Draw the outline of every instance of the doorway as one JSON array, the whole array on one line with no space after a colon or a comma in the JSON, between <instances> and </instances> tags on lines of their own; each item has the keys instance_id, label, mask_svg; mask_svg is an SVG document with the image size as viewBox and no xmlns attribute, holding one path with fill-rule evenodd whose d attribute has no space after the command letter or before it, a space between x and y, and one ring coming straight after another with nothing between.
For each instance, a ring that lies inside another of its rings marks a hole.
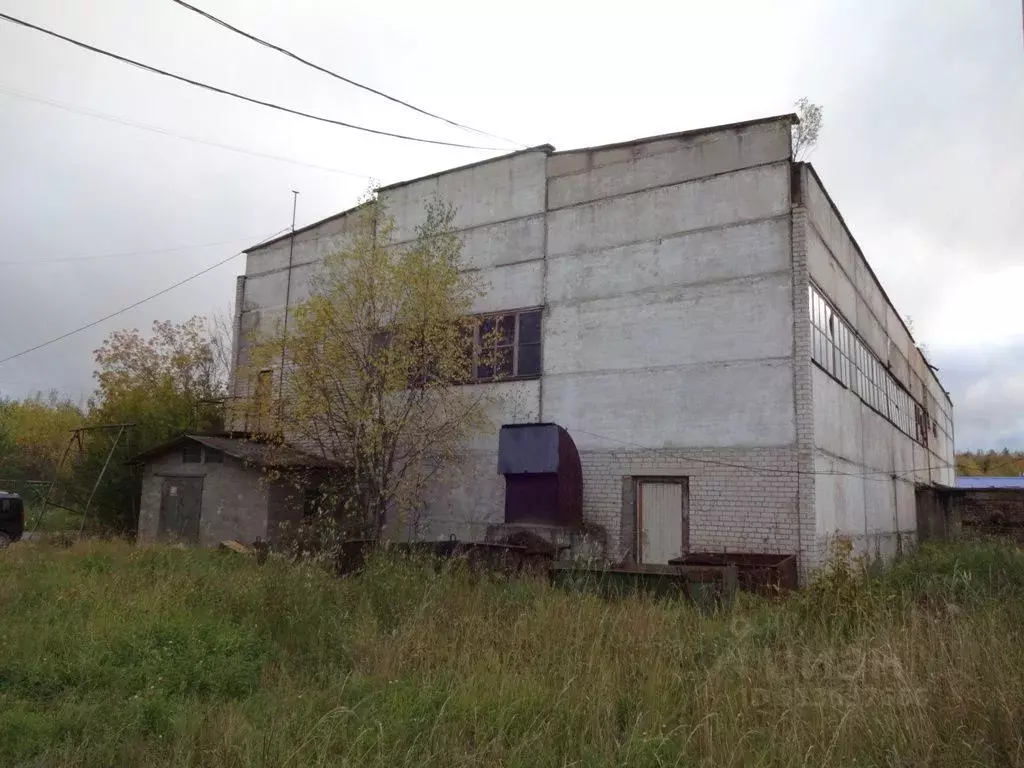
<instances>
[{"instance_id":1,"label":"doorway","mask_svg":"<svg viewBox=\"0 0 1024 768\"><path fill-rule=\"evenodd\" d=\"M162 538L198 544L202 502L203 484L203 477L165 477L162 484L159 534Z\"/></svg>"},{"instance_id":2,"label":"doorway","mask_svg":"<svg viewBox=\"0 0 1024 768\"><path fill-rule=\"evenodd\" d=\"M637 561L644 564L667 564L670 560L680 557L687 552L689 535L688 514L688 487L687 478L638 478L636 493L637 531Z\"/></svg>"}]
</instances>

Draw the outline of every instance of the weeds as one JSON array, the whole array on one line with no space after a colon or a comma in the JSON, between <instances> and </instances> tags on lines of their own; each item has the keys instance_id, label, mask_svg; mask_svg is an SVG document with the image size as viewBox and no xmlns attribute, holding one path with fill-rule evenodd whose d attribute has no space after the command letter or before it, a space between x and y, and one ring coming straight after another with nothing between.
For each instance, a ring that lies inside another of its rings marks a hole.
<instances>
[{"instance_id":1,"label":"weeds","mask_svg":"<svg viewBox=\"0 0 1024 768\"><path fill-rule=\"evenodd\" d=\"M122 542L84 542L68 548L23 543L0 554L0 766L463 766L860 765L1023 765L1024 750L1024 557L1016 549L985 542L955 547L929 547L876 577L841 557L804 592L778 602L744 596L733 611L704 615L684 602L634 597L613 600L552 588L542 581L485 579L456 564L441 567L414 557L375 556L360 577L338 579L311 565L272 558L263 566L230 553L164 548L136 548Z\"/></svg>"}]
</instances>

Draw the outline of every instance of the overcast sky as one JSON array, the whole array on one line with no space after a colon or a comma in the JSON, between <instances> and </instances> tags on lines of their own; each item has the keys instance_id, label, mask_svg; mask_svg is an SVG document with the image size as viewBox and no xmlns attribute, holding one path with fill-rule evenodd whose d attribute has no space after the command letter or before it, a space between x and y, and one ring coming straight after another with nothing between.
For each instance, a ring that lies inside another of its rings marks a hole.
<instances>
[{"instance_id":1,"label":"overcast sky","mask_svg":"<svg viewBox=\"0 0 1024 768\"><path fill-rule=\"evenodd\" d=\"M901 315L907 315L954 399L957 448L1024 447L1024 46L1020 0L894 0L586 3L580 2L328 2L313 0L195 0L194 4L318 63L447 117L529 145L548 143L566 149L788 112L801 95L824 106L825 127L812 160ZM299 189L299 226L351 206L373 179L387 184L500 153L437 147L372 136L269 111L146 73L0 20L0 358L33 346L147 296L289 225L292 189ZM168 0L0 0L0 11L145 62L270 101L368 126L452 141L517 148L445 125L329 78L232 34ZM92 351L111 330L229 309L239 258L182 287L82 334L0 365L0 395L56 388L78 399L91 391ZM290 163L169 136L168 132L300 162Z\"/></svg>"}]
</instances>

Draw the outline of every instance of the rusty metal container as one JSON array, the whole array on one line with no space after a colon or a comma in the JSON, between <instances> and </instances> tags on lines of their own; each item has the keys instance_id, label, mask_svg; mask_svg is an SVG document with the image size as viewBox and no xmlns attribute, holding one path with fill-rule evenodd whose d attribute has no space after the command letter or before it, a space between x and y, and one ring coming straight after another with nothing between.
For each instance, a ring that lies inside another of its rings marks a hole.
<instances>
[{"instance_id":1,"label":"rusty metal container","mask_svg":"<svg viewBox=\"0 0 1024 768\"><path fill-rule=\"evenodd\" d=\"M692 553L670 561L670 565L697 566L736 566L739 586L743 590L765 594L796 589L798 585L797 557L791 554L750 553Z\"/></svg>"},{"instance_id":2,"label":"rusty metal container","mask_svg":"<svg viewBox=\"0 0 1024 768\"><path fill-rule=\"evenodd\" d=\"M620 597L633 594L646 594L661 598L687 599L704 609L714 609L732 604L738 585L736 566L706 566L642 565L604 568L555 563L548 569L552 585L585 591L595 591L607 597Z\"/></svg>"}]
</instances>

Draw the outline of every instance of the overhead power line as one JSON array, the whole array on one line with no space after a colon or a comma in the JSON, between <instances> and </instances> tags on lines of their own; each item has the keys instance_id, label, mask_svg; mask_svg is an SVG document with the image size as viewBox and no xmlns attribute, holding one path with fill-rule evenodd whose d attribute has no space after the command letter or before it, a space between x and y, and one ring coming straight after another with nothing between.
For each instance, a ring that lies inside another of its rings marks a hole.
<instances>
[{"instance_id":1,"label":"overhead power line","mask_svg":"<svg viewBox=\"0 0 1024 768\"><path fill-rule=\"evenodd\" d=\"M93 321L73 329L58 336L21 351L0 359L0 365L56 343L79 333L85 331L167 293L204 275L242 255L245 252L237 252L165 288ZM285 228L263 239L269 240L286 231L290 228Z\"/></svg>"},{"instance_id":2,"label":"overhead power line","mask_svg":"<svg viewBox=\"0 0 1024 768\"><path fill-rule=\"evenodd\" d=\"M145 64L140 62L80 41L7 14L0 13L0 18L71 44L78 47L136 67L140 69L243 101L290 114L325 123L348 128L372 134L428 144L460 148L495 151L505 151L504 148L488 146L474 145L419 137L376 129L305 112L241 94L237 92L215 86Z\"/></svg>"},{"instance_id":3,"label":"overhead power line","mask_svg":"<svg viewBox=\"0 0 1024 768\"><path fill-rule=\"evenodd\" d=\"M322 165L310 163L286 157L261 152L185 134L178 133L161 127L134 121L114 115L65 103L27 92L0 85L0 92L10 96L40 103L79 114L105 120L126 126L153 132L179 139L239 153L333 173L366 179L373 178L367 175Z\"/></svg>"},{"instance_id":4,"label":"overhead power line","mask_svg":"<svg viewBox=\"0 0 1024 768\"><path fill-rule=\"evenodd\" d=\"M252 237L246 237L210 243L180 246L168 248L92 255L77 257L62 257L34 260L0 261L0 266L16 266L23 265L30 266L39 264L71 263L107 259L162 254L191 250L195 250L246 241L250 241Z\"/></svg>"},{"instance_id":5,"label":"overhead power line","mask_svg":"<svg viewBox=\"0 0 1024 768\"><path fill-rule=\"evenodd\" d=\"M341 81L374 94L424 115L434 118L456 127L484 136L524 147L528 145L495 134L484 131L429 111L328 69L308 60L289 50L243 30L183 0L171 0L177 4L237 34Z\"/></svg>"}]
</instances>

